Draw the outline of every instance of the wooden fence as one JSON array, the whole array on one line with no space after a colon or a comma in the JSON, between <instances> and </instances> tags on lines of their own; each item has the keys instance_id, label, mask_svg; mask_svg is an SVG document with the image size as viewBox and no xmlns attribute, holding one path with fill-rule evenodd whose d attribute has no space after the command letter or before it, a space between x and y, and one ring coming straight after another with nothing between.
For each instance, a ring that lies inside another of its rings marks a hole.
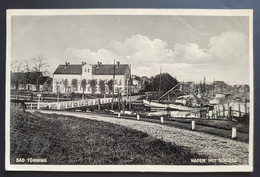
<instances>
[{"instance_id":1,"label":"wooden fence","mask_svg":"<svg viewBox=\"0 0 260 177\"><path fill-rule=\"evenodd\" d=\"M27 110L28 109L48 109L59 110L63 110L67 109L83 107L88 106L100 105L105 104L112 103L112 98L101 98L97 99L87 99L76 101L71 101L53 102L25 102ZM118 100L118 98L114 98L113 102L117 102Z\"/></svg>"},{"instance_id":2,"label":"wooden fence","mask_svg":"<svg viewBox=\"0 0 260 177\"><path fill-rule=\"evenodd\" d=\"M208 118L216 118L216 119L220 117L239 117L239 118L246 114L248 114L250 111L250 104L248 103L230 102L232 103L228 103L220 105L215 105L213 110L209 111L207 115Z\"/></svg>"}]
</instances>

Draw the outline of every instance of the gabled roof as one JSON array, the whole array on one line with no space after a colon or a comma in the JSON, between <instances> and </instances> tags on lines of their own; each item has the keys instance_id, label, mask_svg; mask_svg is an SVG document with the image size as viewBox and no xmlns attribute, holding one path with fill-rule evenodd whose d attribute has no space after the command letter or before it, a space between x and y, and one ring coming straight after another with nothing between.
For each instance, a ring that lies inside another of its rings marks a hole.
<instances>
[{"instance_id":1,"label":"gabled roof","mask_svg":"<svg viewBox=\"0 0 260 177\"><path fill-rule=\"evenodd\" d=\"M39 82L43 82L43 84L45 80L46 82L46 77L49 77L47 76L43 76L41 72L26 72L24 73L20 72L16 72L18 73L13 73L11 74L11 78L12 82L19 82L21 85L21 83L26 84L24 83L29 84L34 84L34 85L38 83L38 84L43 85Z\"/></svg>"},{"instance_id":2,"label":"gabled roof","mask_svg":"<svg viewBox=\"0 0 260 177\"><path fill-rule=\"evenodd\" d=\"M213 84L218 85L228 85L223 81L214 81Z\"/></svg>"},{"instance_id":3,"label":"gabled roof","mask_svg":"<svg viewBox=\"0 0 260 177\"><path fill-rule=\"evenodd\" d=\"M93 66L93 70L92 71L93 75L113 75L114 71L114 65L112 64L102 64L98 66ZM115 65L115 75L124 75L126 72L129 66L126 64L120 64L118 68L118 65Z\"/></svg>"},{"instance_id":4,"label":"gabled roof","mask_svg":"<svg viewBox=\"0 0 260 177\"><path fill-rule=\"evenodd\" d=\"M42 77L43 76L41 72L26 72L28 73L24 73L26 74L27 84L37 84L38 81L39 83L40 77Z\"/></svg>"},{"instance_id":5,"label":"gabled roof","mask_svg":"<svg viewBox=\"0 0 260 177\"><path fill-rule=\"evenodd\" d=\"M43 85L48 79L52 79L48 76L42 76L41 78L40 76L38 83L39 85Z\"/></svg>"},{"instance_id":6,"label":"gabled roof","mask_svg":"<svg viewBox=\"0 0 260 177\"><path fill-rule=\"evenodd\" d=\"M77 75L81 75L82 73L82 64L73 65L69 64L70 65L65 66L67 65L59 65L57 69L55 70L54 74L68 74Z\"/></svg>"},{"instance_id":7,"label":"gabled roof","mask_svg":"<svg viewBox=\"0 0 260 177\"><path fill-rule=\"evenodd\" d=\"M138 76L134 75L133 74L132 78L138 81L142 81L142 78Z\"/></svg>"}]
</instances>

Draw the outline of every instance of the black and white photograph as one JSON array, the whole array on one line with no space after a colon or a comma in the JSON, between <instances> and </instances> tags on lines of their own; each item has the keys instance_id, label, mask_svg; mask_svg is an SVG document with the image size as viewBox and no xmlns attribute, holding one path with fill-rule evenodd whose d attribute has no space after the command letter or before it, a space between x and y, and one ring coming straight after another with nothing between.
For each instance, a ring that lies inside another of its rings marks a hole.
<instances>
[{"instance_id":1,"label":"black and white photograph","mask_svg":"<svg viewBox=\"0 0 260 177\"><path fill-rule=\"evenodd\" d=\"M6 170L11 171L97 171L196 172L249 172L253 170L253 111L254 106L253 61L253 10L247 9L243 10L155 9L73 9L18 10L7 10L6 86L6 140L5 156Z\"/></svg>"}]
</instances>

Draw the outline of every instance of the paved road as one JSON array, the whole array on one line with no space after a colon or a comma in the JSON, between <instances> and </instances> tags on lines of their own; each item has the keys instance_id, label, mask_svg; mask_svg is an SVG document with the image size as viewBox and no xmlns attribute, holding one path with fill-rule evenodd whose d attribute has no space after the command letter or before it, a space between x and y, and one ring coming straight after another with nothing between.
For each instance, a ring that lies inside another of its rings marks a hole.
<instances>
[{"instance_id":1,"label":"paved road","mask_svg":"<svg viewBox=\"0 0 260 177\"><path fill-rule=\"evenodd\" d=\"M140 131L145 132L151 136L171 143L181 147L189 148L193 151L201 155L207 155L211 160L217 159L228 164L241 164L245 165L248 164L248 158L249 154L248 149L249 147L247 143L237 141L230 139L217 136L201 132L187 130L161 124L149 122L142 121L138 121L125 118L119 118L108 116L103 116L96 114L88 114L80 112L68 112L56 111L40 110L40 112L48 114L54 114L73 116L82 118L86 118L94 120L110 122L111 123L120 125ZM34 112L31 109L30 112Z\"/></svg>"}]
</instances>

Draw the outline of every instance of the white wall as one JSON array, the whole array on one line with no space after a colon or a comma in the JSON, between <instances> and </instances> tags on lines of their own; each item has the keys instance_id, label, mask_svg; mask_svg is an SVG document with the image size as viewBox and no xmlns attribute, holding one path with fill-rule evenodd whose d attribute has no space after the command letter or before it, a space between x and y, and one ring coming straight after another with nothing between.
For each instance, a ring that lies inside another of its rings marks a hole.
<instances>
[{"instance_id":1,"label":"white wall","mask_svg":"<svg viewBox=\"0 0 260 177\"><path fill-rule=\"evenodd\" d=\"M81 78L81 75L74 75L70 74L66 75L62 74L54 74L53 77L53 92L56 93L57 91L57 86L61 86L60 87L60 91L61 93L65 93L65 88L63 84L62 85L62 80L68 79L68 86L72 88L71 83L73 79L77 79L78 81L78 90L79 90ZM58 81L58 85L57 84Z\"/></svg>"},{"instance_id":2,"label":"white wall","mask_svg":"<svg viewBox=\"0 0 260 177\"><path fill-rule=\"evenodd\" d=\"M102 80L106 81L105 82L106 88L106 93L108 93L109 89L108 90L107 82L112 79L113 79L113 75L92 75L92 66L88 64L86 64L82 66L82 75L62 74L54 74L53 77L53 92L56 93L57 91L57 86L56 82L60 83L60 91L61 93L65 93L65 89L63 83L62 85L62 80L68 79L68 86L72 88L71 83L73 79L77 79L78 81L78 89L74 92L81 93L83 92L83 90L81 86L81 81L86 78L87 84L85 92L86 93L92 93L89 82L90 80L95 79L97 80L97 89L96 93L100 93L99 85L99 81ZM124 75L115 75L115 84L114 86L115 92L119 89L122 94L126 94L127 92L127 88L128 86L126 82L129 79L130 75L129 68Z\"/></svg>"}]
</instances>

